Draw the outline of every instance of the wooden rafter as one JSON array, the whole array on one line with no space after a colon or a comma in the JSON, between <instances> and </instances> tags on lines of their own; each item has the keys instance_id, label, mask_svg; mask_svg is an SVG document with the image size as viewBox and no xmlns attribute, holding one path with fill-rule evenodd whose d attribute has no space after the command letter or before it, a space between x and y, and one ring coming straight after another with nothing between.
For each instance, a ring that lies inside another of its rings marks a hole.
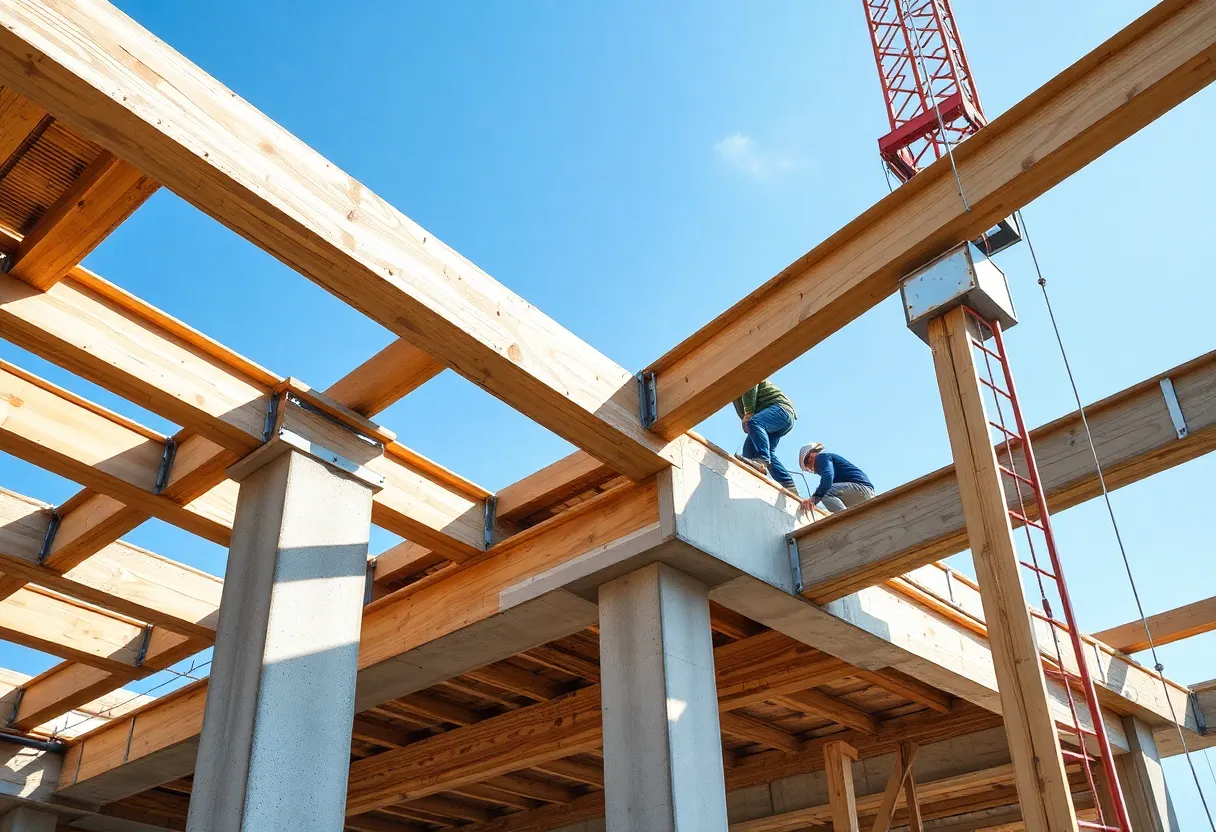
<instances>
[{"instance_id":1,"label":"wooden rafter","mask_svg":"<svg viewBox=\"0 0 1216 832\"><path fill-rule=\"evenodd\" d=\"M1013 211L1042 194L1216 79L1216 6L1207 0L1166 0L1152 9L955 148L952 159L941 158L649 367L657 373L659 417L655 428L669 437L696 425L750 386L785 365L897 290L899 279L960 242L974 239ZM968 200L960 199L952 164L956 167Z\"/></svg>"},{"instance_id":2,"label":"wooden rafter","mask_svg":"<svg viewBox=\"0 0 1216 832\"><path fill-rule=\"evenodd\" d=\"M1216 630L1216 596L1147 617L1149 630L1146 634L1144 623L1139 619L1094 634L1094 638L1120 651L1132 653L1148 649L1150 632L1153 644L1160 646Z\"/></svg>"}]
</instances>

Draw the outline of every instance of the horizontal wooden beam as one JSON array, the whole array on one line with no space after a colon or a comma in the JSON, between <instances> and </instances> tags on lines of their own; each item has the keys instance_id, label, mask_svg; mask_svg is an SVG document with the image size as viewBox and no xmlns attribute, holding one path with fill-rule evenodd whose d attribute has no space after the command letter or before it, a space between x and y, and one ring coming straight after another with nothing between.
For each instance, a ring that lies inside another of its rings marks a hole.
<instances>
[{"instance_id":1,"label":"horizontal wooden beam","mask_svg":"<svg viewBox=\"0 0 1216 832\"><path fill-rule=\"evenodd\" d=\"M381 412L440 373L445 366L426 352L400 338L390 344L328 388L325 393L357 413L370 417Z\"/></svg>"},{"instance_id":2,"label":"horizontal wooden beam","mask_svg":"<svg viewBox=\"0 0 1216 832\"><path fill-rule=\"evenodd\" d=\"M52 8L32 0L6 4L0 19L0 78L85 136L157 179L182 197L397 334L408 339L489 392L633 478L644 478L667 466L662 441L640 426L636 379L463 258L102 0L78 0ZM159 79L173 78L171 94ZM238 136L229 125L243 125Z\"/></svg>"},{"instance_id":3,"label":"horizontal wooden beam","mask_svg":"<svg viewBox=\"0 0 1216 832\"><path fill-rule=\"evenodd\" d=\"M281 380L83 269L74 269L69 277L42 293L10 277L0 275L0 322L5 338L91 381L127 397L240 456L262 445L268 400ZM385 488L377 494L373 516L377 524L462 560L483 549L484 491L395 442L389 442L385 456L369 465L386 478ZM193 458L211 474L215 449L200 446ZM135 508L147 508L99 486L94 488ZM376 358L371 371L382 372L383 360ZM358 375L355 379L370 378L370 371Z\"/></svg>"},{"instance_id":4,"label":"horizontal wooden beam","mask_svg":"<svg viewBox=\"0 0 1216 832\"><path fill-rule=\"evenodd\" d=\"M155 192L158 185L130 164L103 150L25 235L5 266L7 273L39 290L49 289L75 267L120 224Z\"/></svg>"},{"instance_id":5,"label":"horizontal wooden beam","mask_svg":"<svg viewBox=\"0 0 1216 832\"><path fill-rule=\"evenodd\" d=\"M39 588L22 588L0 603L0 637L8 641L111 672L136 667L145 634L145 627L138 623Z\"/></svg>"},{"instance_id":6,"label":"horizontal wooden beam","mask_svg":"<svg viewBox=\"0 0 1216 832\"><path fill-rule=\"evenodd\" d=\"M44 119L49 119L47 112L8 87L0 87L0 166L5 166L11 157L20 150L28 138Z\"/></svg>"},{"instance_id":7,"label":"horizontal wooden beam","mask_svg":"<svg viewBox=\"0 0 1216 832\"><path fill-rule=\"evenodd\" d=\"M974 239L1019 207L1024 206L1216 79L1216 5L1209 0L1169 0L1162 2L955 148L951 158L937 161L654 363L649 369L657 373L659 417L654 428L668 438L696 425L755 383L784 366L896 291L900 278L960 242ZM956 175L967 198L961 200Z\"/></svg>"},{"instance_id":8,"label":"horizontal wooden beam","mask_svg":"<svg viewBox=\"0 0 1216 832\"><path fill-rule=\"evenodd\" d=\"M968 544L954 467L948 466L876 497L865 505L811 524L797 534L806 596L822 604L964 550ZM1212 352L1156 376L1085 408L1109 488L1118 488L1216 450L1216 352ZM1050 509L1057 512L1099 495L1100 487L1078 413L1073 413L1032 431L1032 439ZM1159 384L1166 377L1172 382L1188 425L1188 436L1179 440Z\"/></svg>"},{"instance_id":9,"label":"horizontal wooden beam","mask_svg":"<svg viewBox=\"0 0 1216 832\"><path fill-rule=\"evenodd\" d=\"M103 695L85 703L53 720L24 729L37 736L57 736L63 739L71 739L104 724L110 719L123 716L152 701L154 697L136 693L124 688ZM32 680L30 676L0 667L0 714L11 714L17 704L18 693Z\"/></svg>"},{"instance_id":10,"label":"horizontal wooden beam","mask_svg":"<svg viewBox=\"0 0 1216 832\"><path fill-rule=\"evenodd\" d=\"M1216 630L1216 596L1147 617L1148 629L1146 633L1144 622L1139 619L1093 634L1095 639L1125 653L1133 653L1148 649L1150 645L1149 635L1153 645L1160 646Z\"/></svg>"}]
</instances>

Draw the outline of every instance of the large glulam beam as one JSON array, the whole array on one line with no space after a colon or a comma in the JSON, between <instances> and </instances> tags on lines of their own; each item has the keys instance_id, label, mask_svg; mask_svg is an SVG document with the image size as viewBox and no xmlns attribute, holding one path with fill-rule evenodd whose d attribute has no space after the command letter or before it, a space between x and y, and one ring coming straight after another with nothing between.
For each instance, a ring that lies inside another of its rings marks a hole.
<instances>
[{"instance_id":1,"label":"large glulam beam","mask_svg":"<svg viewBox=\"0 0 1216 832\"><path fill-rule=\"evenodd\" d=\"M797 534L806 595L821 604L967 549L968 543L954 468L949 466L877 496L865 505L812 524ZM1108 486L1117 489L1216 449L1216 352L1211 352L1088 406L1086 410ZM1032 431L1031 435L1050 510L1062 510L1099 495L1100 487L1078 413L1074 412ZM1186 438L1178 438L1159 382L1170 378L1189 427Z\"/></svg>"},{"instance_id":2,"label":"large glulam beam","mask_svg":"<svg viewBox=\"0 0 1216 832\"><path fill-rule=\"evenodd\" d=\"M953 161L971 210L961 200L950 159L941 158L672 350L649 368L658 375L658 419L654 429L669 437L696 425L753 384L786 365L897 290L899 278L960 242L973 239L1209 84L1216 76L1216 4L1210 0L1165 0L953 149Z\"/></svg>"},{"instance_id":3,"label":"large glulam beam","mask_svg":"<svg viewBox=\"0 0 1216 832\"><path fill-rule=\"evenodd\" d=\"M663 442L640 426L635 378L483 272L106 2L83 0L49 6L36 0L8 3L0 13L0 78L93 141L136 167L356 308L548 428L634 478L643 478L667 466Z\"/></svg>"},{"instance_id":4,"label":"large glulam beam","mask_svg":"<svg viewBox=\"0 0 1216 832\"><path fill-rule=\"evenodd\" d=\"M1216 630L1216 596L1215 596L1147 617L1148 632L1143 621L1139 619L1093 634L1095 638L1115 649L1128 653L1149 649L1151 633L1151 645L1160 646Z\"/></svg>"}]
</instances>

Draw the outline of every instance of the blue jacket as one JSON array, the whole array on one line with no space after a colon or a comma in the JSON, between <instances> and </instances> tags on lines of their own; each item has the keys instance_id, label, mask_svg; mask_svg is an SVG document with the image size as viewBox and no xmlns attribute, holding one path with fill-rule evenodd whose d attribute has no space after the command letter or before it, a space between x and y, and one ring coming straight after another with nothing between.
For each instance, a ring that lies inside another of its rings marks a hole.
<instances>
[{"instance_id":1,"label":"blue jacket","mask_svg":"<svg viewBox=\"0 0 1216 832\"><path fill-rule=\"evenodd\" d=\"M873 484L861 470L839 455L828 452L821 452L816 455L814 466L814 471L820 478L819 484L812 497L817 500L825 496L835 483L854 483L863 485L873 488Z\"/></svg>"}]
</instances>

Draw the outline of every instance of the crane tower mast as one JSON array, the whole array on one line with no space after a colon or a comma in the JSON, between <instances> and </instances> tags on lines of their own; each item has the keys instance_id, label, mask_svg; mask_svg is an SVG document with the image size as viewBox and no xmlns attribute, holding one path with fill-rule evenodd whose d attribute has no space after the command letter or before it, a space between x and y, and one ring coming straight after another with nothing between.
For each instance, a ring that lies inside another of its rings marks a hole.
<instances>
[{"instance_id":1,"label":"crane tower mast","mask_svg":"<svg viewBox=\"0 0 1216 832\"><path fill-rule=\"evenodd\" d=\"M903 182L983 126L986 121L949 0L863 0L891 129L878 143L885 166Z\"/></svg>"}]
</instances>

